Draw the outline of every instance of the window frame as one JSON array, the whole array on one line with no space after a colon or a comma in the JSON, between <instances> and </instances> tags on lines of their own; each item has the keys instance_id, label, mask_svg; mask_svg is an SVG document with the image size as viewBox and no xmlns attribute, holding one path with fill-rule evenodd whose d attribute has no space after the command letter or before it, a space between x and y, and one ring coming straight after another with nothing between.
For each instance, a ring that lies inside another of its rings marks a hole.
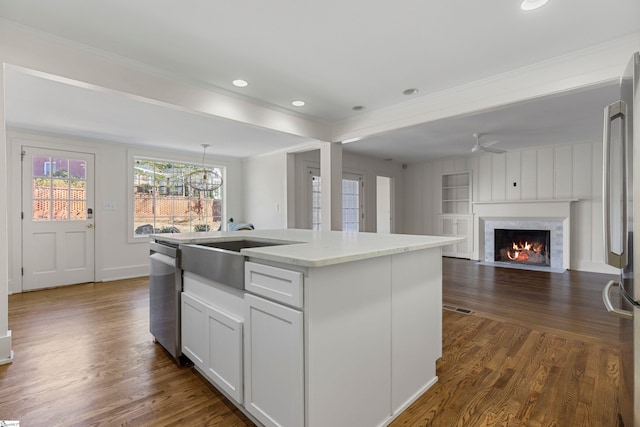
<instances>
[{"instance_id":1,"label":"window frame","mask_svg":"<svg viewBox=\"0 0 640 427\"><path fill-rule=\"evenodd\" d=\"M134 212L135 206L134 195L134 167L137 160L142 160L156 162L165 162L178 163L198 167L202 167L202 160L194 156L175 154L167 155L166 153L159 155L145 151L133 150L128 150L127 157L127 241L130 243L145 243L150 241L149 234L135 234L135 219ZM223 229L226 223L227 193L227 166L218 162L205 162L205 167L219 169L221 172L223 183L220 191L222 203L222 209L220 221Z\"/></svg>"}]
</instances>

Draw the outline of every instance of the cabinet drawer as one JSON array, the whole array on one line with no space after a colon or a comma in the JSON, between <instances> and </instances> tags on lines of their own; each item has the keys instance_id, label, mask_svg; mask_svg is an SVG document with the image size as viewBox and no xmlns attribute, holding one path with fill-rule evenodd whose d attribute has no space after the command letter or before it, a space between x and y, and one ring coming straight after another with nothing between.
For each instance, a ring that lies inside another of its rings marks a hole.
<instances>
[{"instance_id":1,"label":"cabinet drawer","mask_svg":"<svg viewBox=\"0 0 640 427\"><path fill-rule=\"evenodd\" d=\"M245 290L288 305L301 308L303 305L303 275L302 273L271 266L250 262L245 262Z\"/></svg>"}]
</instances>

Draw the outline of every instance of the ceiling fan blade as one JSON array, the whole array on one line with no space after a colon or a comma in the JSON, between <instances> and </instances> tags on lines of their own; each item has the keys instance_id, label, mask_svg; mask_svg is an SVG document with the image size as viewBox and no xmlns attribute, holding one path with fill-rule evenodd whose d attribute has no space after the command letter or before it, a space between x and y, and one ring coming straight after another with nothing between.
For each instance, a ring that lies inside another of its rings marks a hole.
<instances>
[{"instance_id":1,"label":"ceiling fan blade","mask_svg":"<svg viewBox=\"0 0 640 427\"><path fill-rule=\"evenodd\" d=\"M479 144L483 147L489 147L495 144L501 142L497 140L492 140Z\"/></svg>"},{"instance_id":2,"label":"ceiling fan blade","mask_svg":"<svg viewBox=\"0 0 640 427\"><path fill-rule=\"evenodd\" d=\"M482 149L483 151L497 154L501 154L506 152L507 151L493 148L486 147L482 147Z\"/></svg>"},{"instance_id":3,"label":"ceiling fan blade","mask_svg":"<svg viewBox=\"0 0 640 427\"><path fill-rule=\"evenodd\" d=\"M474 133L473 136L475 139L475 145L472 147L471 152L477 152L481 151L493 153L498 154L505 153L506 151L489 147L500 142L497 140L493 140L481 143L480 142L480 137L483 135L479 133Z\"/></svg>"}]
</instances>

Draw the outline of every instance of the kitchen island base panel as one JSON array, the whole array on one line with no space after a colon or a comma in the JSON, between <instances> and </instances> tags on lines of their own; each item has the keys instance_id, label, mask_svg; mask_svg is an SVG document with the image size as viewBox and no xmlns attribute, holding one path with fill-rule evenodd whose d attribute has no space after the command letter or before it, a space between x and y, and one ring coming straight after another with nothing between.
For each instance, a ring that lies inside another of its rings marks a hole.
<instances>
[{"instance_id":1,"label":"kitchen island base panel","mask_svg":"<svg viewBox=\"0 0 640 427\"><path fill-rule=\"evenodd\" d=\"M310 427L323 426L373 426L386 425L437 381L436 361L442 354L442 334L441 253L439 247L319 268L310 268L305 281L305 323L306 425Z\"/></svg>"},{"instance_id":2,"label":"kitchen island base panel","mask_svg":"<svg viewBox=\"0 0 640 427\"><path fill-rule=\"evenodd\" d=\"M390 395L391 378L391 256L377 258L317 268L309 268L309 278L305 282L305 322L307 417L307 427L334 426L379 426L391 415Z\"/></svg>"},{"instance_id":3,"label":"kitchen island base panel","mask_svg":"<svg viewBox=\"0 0 640 427\"><path fill-rule=\"evenodd\" d=\"M442 260L438 248L427 251L410 252L392 256L393 291L392 296L392 407L395 414L407 406L407 402L414 400L416 392L437 379L435 361L442 356Z\"/></svg>"}]
</instances>

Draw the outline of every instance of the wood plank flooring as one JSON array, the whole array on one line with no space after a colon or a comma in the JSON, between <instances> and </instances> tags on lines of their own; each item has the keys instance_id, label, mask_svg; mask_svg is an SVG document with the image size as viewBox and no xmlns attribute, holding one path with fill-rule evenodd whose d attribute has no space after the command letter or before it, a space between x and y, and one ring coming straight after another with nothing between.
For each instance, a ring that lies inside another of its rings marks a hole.
<instances>
[{"instance_id":1,"label":"wood plank flooring","mask_svg":"<svg viewBox=\"0 0 640 427\"><path fill-rule=\"evenodd\" d=\"M600 294L608 276L573 272L555 274L484 267L469 261L444 259L444 296L445 304L474 310L471 316L443 310L443 357L438 363L439 381L395 421L391 426L503 426L612 427L616 425L616 391L618 376L617 320L603 312ZM15 354L14 363L0 366L0 419L17 420L24 426L250 426L251 422L191 368L179 369L152 339L148 331L148 280L144 278L105 283L86 284L9 296L9 321Z\"/></svg>"}]
</instances>

